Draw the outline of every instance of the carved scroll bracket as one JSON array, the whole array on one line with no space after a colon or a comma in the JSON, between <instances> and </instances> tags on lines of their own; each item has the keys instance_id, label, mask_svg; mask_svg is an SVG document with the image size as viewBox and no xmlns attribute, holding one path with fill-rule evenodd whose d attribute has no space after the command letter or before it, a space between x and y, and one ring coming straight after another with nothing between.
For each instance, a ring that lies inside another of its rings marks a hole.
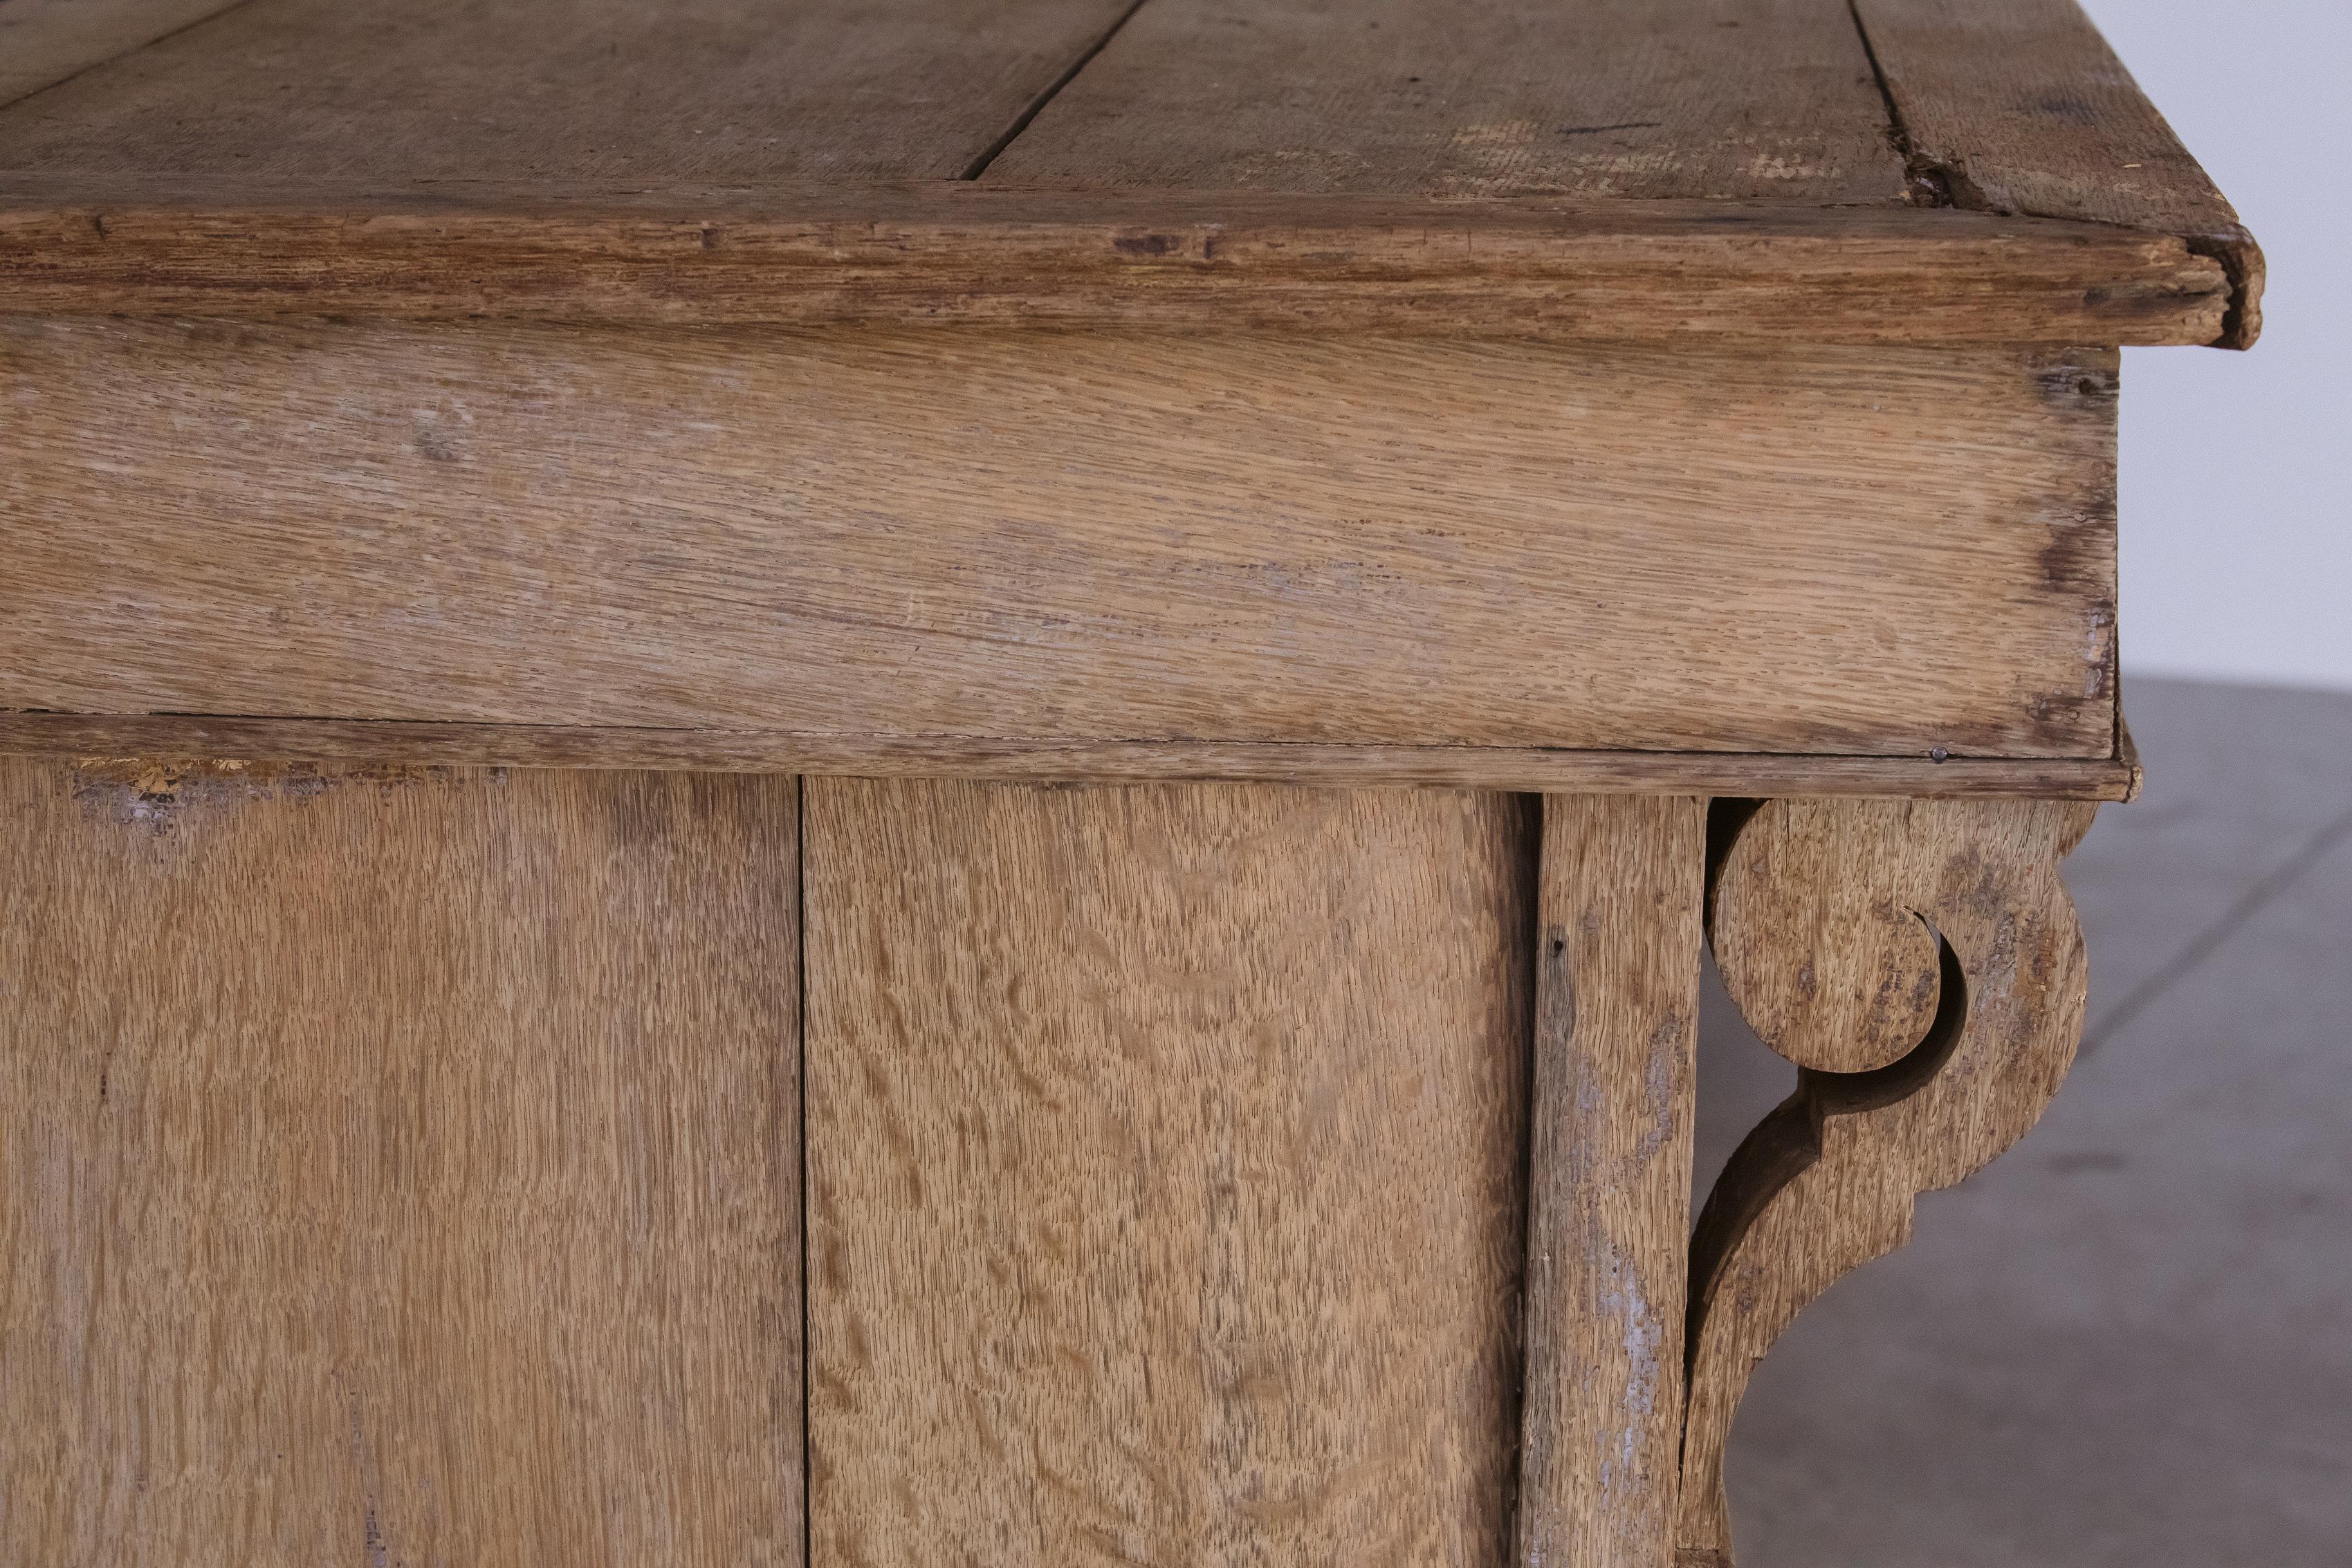
<instances>
[{"instance_id":1,"label":"carved scroll bracket","mask_svg":"<svg viewBox=\"0 0 2352 1568\"><path fill-rule=\"evenodd\" d=\"M1686 1346L1688 1377L1677 1534L1677 1568L1729 1568L1732 1549L1723 1478L1724 1441L1756 1363L1798 1313L1843 1275L1907 1239L1916 1194L1954 1185L2007 1149L2038 1120L2070 1065L2082 1028L2086 973L2080 929L2056 866L2087 830L2095 807L2074 802L1794 800L1715 807L1707 935L1727 988L1764 1042L1801 1068L1798 1091L1744 1140L1707 1200L1693 1240Z\"/></svg>"}]
</instances>

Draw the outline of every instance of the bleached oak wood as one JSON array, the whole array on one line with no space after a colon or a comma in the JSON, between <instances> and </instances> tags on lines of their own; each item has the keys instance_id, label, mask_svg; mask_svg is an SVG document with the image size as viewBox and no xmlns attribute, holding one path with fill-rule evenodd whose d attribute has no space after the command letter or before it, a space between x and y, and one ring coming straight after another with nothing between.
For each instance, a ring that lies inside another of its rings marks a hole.
<instances>
[{"instance_id":1,"label":"bleached oak wood","mask_svg":"<svg viewBox=\"0 0 2352 1568\"><path fill-rule=\"evenodd\" d=\"M819 1563L1167 1561L1203 1564L1496 1563L1508 1552L1525 1157L1531 827L1521 800L1494 794L1316 792L1212 786L1052 790L954 781L814 780L806 787L812 1538Z\"/></svg>"},{"instance_id":2,"label":"bleached oak wood","mask_svg":"<svg viewBox=\"0 0 2352 1568\"><path fill-rule=\"evenodd\" d=\"M1535 927L1537 981L1522 1422L1516 1561L1528 1568L1661 1568L1673 1549L1684 1402L1684 1320L1691 1206L1696 1031L1707 802L1696 797L1546 797Z\"/></svg>"},{"instance_id":3,"label":"bleached oak wood","mask_svg":"<svg viewBox=\"0 0 2352 1568\"><path fill-rule=\"evenodd\" d=\"M6 0L0 4L0 109L232 7L245 0Z\"/></svg>"},{"instance_id":4,"label":"bleached oak wood","mask_svg":"<svg viewBox=\"0 0 2352 1568\"><path fill-rule=\"evenodd\" d=\"M2113 795L2056 789L2041 792L2048 798L2116 800L2127 802L2137 799L2144 783L2145 768L2122 708L2119 693L2116 715L2115 761L2120 771L2119 792ZM1888 790L1889 794L1927 793L1922 791Z\"/></svg>"},{"instance_id":5,"label":"bleached oak wood","mask_svg":"<svg viewBox=\"0 0 2352 1568\"><path fill-rule=\"evenodd\" d=\"M1934 1019L1911 1051L1873 1071L1826 1071L1803 1064L1798 1092L1741 1144L1709 1197L1693 1240L1689 1406L1684 1445L1676 1561L1685 1568L1727 1568L1732 1544L1722 1476L1726 1435L1754 1366L1793 1317L1843 1275L1907 1239L1916 1194L1956 1184L2008 1148L2037 1121L2070 1065L2080 1034L2086 986L2084 942L2056 865L2086 831L2095 807L2069 802L1768 801L1737 831L1713 875L1708 933L1728 990L1766 1039L1801 1062L1881 1061L1888 1022L1923 1000ZM1882 963L1880 987L1903 1003L1884 1010L1877 988L1854 986L1847 949L1871 954ZM1810 974L1819 991L1800 1030L1787 1023ZM1841 1026L1872 1047L1842 1052L1823 1041ZM1908 919L1927 939L1890 942L1889 922Z\"/></svg>"},{"instance_id":6,"label":"bleached oak wood","mask_svg":"<svg viewBox=\"0 0 2352 1568\"><path fill-rule=\"evenodd\" d=\"M696 1563L1198 1561L1720 1564L1722 1438L1756 1355L1836 1275L1901 1240L1913 1197L1997 1154L2047 1100L2080 1025L2081 946L2052 868L2089 815L2054 801L1781 800L1722 845L1712 929L1727 981L1803 1085L1743 1149L1683 1253L1701 793L2129 794L2138 775L2114 695L2116 344L2252 340L2260 254L2066 0L1590 0L1589 4L1131 0L251 0L159 41L173 0L0 0L0 747L143 760L0 768L0 1561ZM792 779L415 769L393 759L1442 788L1049 787L861 776L812 781L804 879ZM801 1256L794 1067L804 999L814 1129ZM322 773L225 758L345 758Z\"/></svg>"},{"instance_id":7,"label":"bleached oak wood","mask_svg":"<svg viewBox=\"0 0 2352 1568\"><path fill-rule=\"evenodd\" d=\"M1715 946L1723 984L1762 1043L1801 1068L1847 1075L1889 1067L1925 1039L1942 1002L1940 939L1917 905L1919 894L1912 883L1875 873L1875 859L1865 859L1849 875L1837 873L1832 845L1808 841L1796 849L1769 839L1774 831L1843 832L1860 842L1869 827L1847 827L1835 808L1780 806L1753 827L1764 847L1751 842L1736 862L1739 873L1717 880L1711 915L1727 938ZM1885 809L1874 803L1864 809L1865 824L1874 824ZM1804 828L1788 824L1801 812ZM1818 856L1817 867L1800 857Z\"/></svg>"},{"instance_id":8,"label":"bleached oak wood","mask_svg":"<svg viewBox=\"0 0 2352 1568\"><path fill-rule=\"evenodd\" d=\"M1549 792L1699 792L1725 796L1819 795L2132 800L2141 778L2136 755L2088 759L1949 758L1526 748L1159 742L1009 742L960 737L823 737L783 732L351 721L0 712L0 754L142 756L323 762L378 759L416 764L715 769L865 776L958 776L1037 782L1099 780L1233 780L1353 788L1456 787Z\"/></svg>"},{"instance_id":9,"label":"bleached oak wood","mask_svg":"<svg viewBox=\"0 0 2352 1568\"><path fill-rule=\"evenodd\" d=\"M52 1568L228 1568L300 1563L796 1565L802 1563L794 782L787 778L372 768L330 772L120 764L84 768L0 759L0 1562Z\"/></svg>"},{"instance_id":10,"label":"bleached oak wood","mask_svg":"<svg viewBox=\"0 0 2352 1568\"><path fill-rule=\"evenodd\" d=\"M1905 170L1886 138L1884 105L1849 14L1817 0L1593 0L1570 6L1533 0L1489 0L1475 8L1355 0L1268 5L1254 0L1151 0L986 171L990 181L1117 188L1197 187L1491 195L1550 191L1592 197L1757 197L1847 205L1905 201Z\"/></svg>"},{"instance_id":11,"label":"bleached oak wood","mask_svg":"<svg viewBox=\"0 0 2352 1568\"><path fill-rule=\"evenodd\" d=\"M22 311L499 313L627 319L1215 324L1643 338L1703 332L1811 341L2182 342L2248 338L2260 259L2224 207L2174 199L2203 180L2066 0L2016 0L1961 21L1925 0L1870 5L1883 84L1846 7L1787 0L1455 6L1160 0L1129 16L1127 0L827 0L775 10L741 0L693 0L651 11L609 0L478 5L457 0L255 0L0 111L0 308ZM1984 162L1983 204L2133 225L2021 223L1905 207L1907 180L1881 88L1916 121L1922 158ZM100 19L110 51L166 0L9 0L22 57L38 62Z\"/></svg>"},{"instance_id":12,"label":"bleached oak wood","mask_svg":"<svg viewBox=\"0 0 2352 1568\"><path fill-rule=\"evenodd\" d=\"M2260 333L2264 259L2233 209L2179 141L2074 0L1854 0L1912 162L1947 202L1979 211L2102 221L2177 236L2223 264L2232 282L2233 304L2219 342L2231 348L2249 348Z\"/></svg>"},{"instance_id":13,"label":"bleached oak wood","mask_svg":"<svg viewBox=\"0 0 2352 1568\"><path fill-rule=\"evenodd\" d=\"M269 184L320 177L394 188L591 179L642 186L720 184L782 179L954 178L987 150L1119 19L1131 0L671 0L658 5L616 0L252 0L214 19L0 112L0 168L100 176L123 172L181 179L229 172Z\"/></svg>"},{"instance_id":14,"label":"bleached oak wood","mask_svg":"<svg viewBox=\"0 0 2352 1568\"><path fill-rule=\"evenodd\" d=\"M1246 336L1073 335L1041 356L1031 334L796 334L375 323L0 322L0 392L12 419L0 505L14 552L0 593L0 706L16 710L785 731L908 740L1429 745L2100 759L2113 755L2115 356L2110 352L1815 350L1802 354Z\"/></svg>"}]
</instances>

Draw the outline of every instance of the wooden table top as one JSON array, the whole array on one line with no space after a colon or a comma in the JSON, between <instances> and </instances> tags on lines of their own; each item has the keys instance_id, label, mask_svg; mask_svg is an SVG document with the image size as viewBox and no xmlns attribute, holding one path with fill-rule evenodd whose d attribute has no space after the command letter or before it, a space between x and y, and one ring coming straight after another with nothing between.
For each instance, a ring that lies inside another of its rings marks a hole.
<instances>
[{"instance_id":1,"label":"wooden table top","mask_svg":"<svg viewBox=\"0 0 2352 1568\"><path fill-rule=\"evenodd\" d=\"M1388 0L689 0L656 6L607 0L0 0L0 308L810 322L919 319L1268 326L1611 338L1712 335L1852 342L2251 343L2259 327L2261 253L2071 0L1613 0L1443 5Z\"/></svg>"}]
</instances>

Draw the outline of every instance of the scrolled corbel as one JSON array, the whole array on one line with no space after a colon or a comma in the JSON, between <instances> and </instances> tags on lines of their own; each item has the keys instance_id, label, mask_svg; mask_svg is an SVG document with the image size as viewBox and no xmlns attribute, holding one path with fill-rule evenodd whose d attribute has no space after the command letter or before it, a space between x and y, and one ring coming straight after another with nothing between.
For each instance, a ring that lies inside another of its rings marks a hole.
<instances>
[{"instance_id":1,"label":"scrolled corbel","mask_svg":"<svg viewBox=\"0 0 2352 1568\"><path fill-rule=\"evenodd\" d=\"M1744 1140L1707 1199L1694 1237L1686 1331L1687 1387L1677 1526L1677 1568L1729 1568L1731 1542L1723 1477L1724 1442L1756 1363L1796 1315L1843 1275L1907 1239L1916 1195L1955 1184L2005 1151L2038 1120L2071 1063L2082 1027L2086 979L2083 937L2056 866L2087 830L2095 807L2073 802L1794 800L1717 805L1707 914L1707 935L1727 988L1764 1042L1801 1067L1799 1090Z\"/></svg>"}]
</instances>

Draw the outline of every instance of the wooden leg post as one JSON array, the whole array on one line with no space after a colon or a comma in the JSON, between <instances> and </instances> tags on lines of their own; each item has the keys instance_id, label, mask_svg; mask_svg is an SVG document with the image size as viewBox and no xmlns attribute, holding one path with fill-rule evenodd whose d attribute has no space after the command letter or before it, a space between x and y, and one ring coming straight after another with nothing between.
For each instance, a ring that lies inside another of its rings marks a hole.
<instances>
[{"instance_id":1,"label":"wooden leg post","mask_svg":"<svg viewBox=\"0 0 2352 1568\"><path fill-rule=\"evenodd\" d=\"M1671 1538L1684 1374L1682 1339L1692 1159L1694 1066L1706 801L1685 797L1558 796L1546 798L1538 894L1538 967L1517 1563L1579 1568L1643 1568L1664 1562Z\"/></svg>"}]
</instances>

